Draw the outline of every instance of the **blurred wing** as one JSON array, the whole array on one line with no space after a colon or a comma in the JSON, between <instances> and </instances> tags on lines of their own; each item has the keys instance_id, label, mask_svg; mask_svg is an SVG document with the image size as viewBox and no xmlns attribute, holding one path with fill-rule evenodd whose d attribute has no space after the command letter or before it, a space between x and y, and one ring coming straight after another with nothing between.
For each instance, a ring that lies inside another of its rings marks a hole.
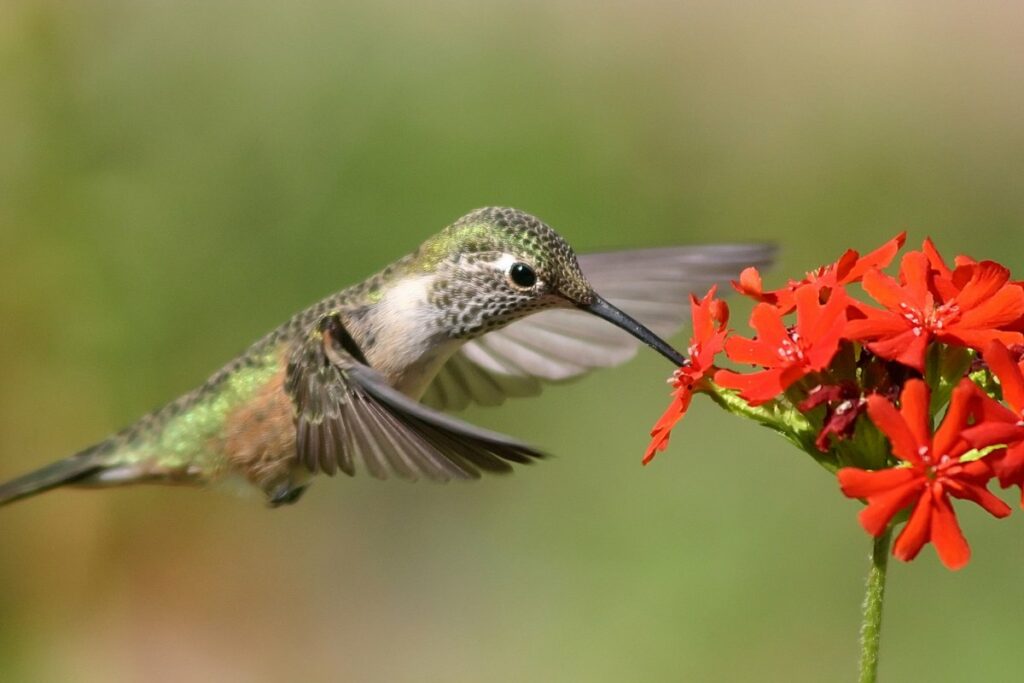
<instances>
[{"instance_id":1,"label":"blurred wing","mask_svg":"<svg viewBox=\"0 0 1024 683\"><path fill-rule=\"evenodd\" d=\"M588 313L571 309L553 309L536 313L465 344L443 368L422 398L423 403L439 408L460 409L471 403L498 405L507 397L539 394L543 382L558 382L581 376L591 369L619 365L634 356L641 343L627 333ZM703 295L712 284L724 285L748 266L764 267L771 264L775 253L774 244L731 244L647 249L579 255L580 267L596 292L664 338L675 333L688 321L688 294Z\"/></svg>"},{"instance_id":2,"label":"blurred wing","mask_svg":"<svg viewBox=\"0 0 1024 683\"><path fill-rule=\"evenodd\" d=\"M381 375L364 363L361 355L336 316L296 349L289 363L286 387L295 408L298 458L312 472L324 472L331 476L339 469L349 475L355 474L357 461L376 479L394 475L406 479L424 478L441 481L478 478L481 471L504 472L511 469L510 462L525 463L543 456L540 452L509 437L482 429L438 412L407 397L391 387Z\"/></svg>"}]
</instances>

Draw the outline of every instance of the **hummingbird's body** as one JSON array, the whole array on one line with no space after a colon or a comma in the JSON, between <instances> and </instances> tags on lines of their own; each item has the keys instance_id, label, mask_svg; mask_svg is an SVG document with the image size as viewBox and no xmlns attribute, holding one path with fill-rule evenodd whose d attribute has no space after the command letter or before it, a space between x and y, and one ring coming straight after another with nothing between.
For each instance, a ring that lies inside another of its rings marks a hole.
<instances>
[{"instance_id":1,"label":"hummingbird's body","mask_svg":"<svg viewBox=\"0 0 1024 683\"><path fill-rule=\"evenodd\" d=\"M98 452L109 451L117 465L75 483L80 486L134 483L140 480L205 484L228 475L240 475L272 496L276 490L285 494L309 477L297 464L294 408L285 387L288 364L297 346L307 339L309 328L330 312L338 315L371 366L384 375L391 386L417 400L438 370L462 342L452 339L440 339L430 319L417 314L428 285L423 277L393 282L396 268L406 269L408 258L369 279L328 297L293 316L210 377L203 385L143 418L135 424L94 447Z\"/></svg>"},{"instance_id":2,"label":"hummingbird's body","mask_svg":"<svg viewBox=\"0 0 1024 683\"><path fill-rule=\"evenodd\" d=\"M371 475L444 480L477 477L480 470L505 471L511 462L527 462L541 454L523 443L463 423L421 404L457 408L471 401L493 405L508 395L536 393L539 379L558 380L580 374L592 367L619 363L634 352L633 340L586 313L608 319L679 363L684 360L651 332L598 297L568 244L538 219L513 209L481 209L463 218L381 272L302 311L263 338L197 388L95 446L0 487L0 505L61 485L93 487L146 482L204 485L238 477L263 491L272 505L295 501L314 473L354 472L358 461ZM742 265L766 263L771 249L758 245L630 252L590 256L597 278L618 272L627 292L634 283L632 300L664 328L676 327L685 311L683 295L641 297L644 278L674 277L688 285L709 284L736 274ZM642 297L665 304L656 311ZM693 265L704 267L694 280Z\"/></svg>"}]
</instances>

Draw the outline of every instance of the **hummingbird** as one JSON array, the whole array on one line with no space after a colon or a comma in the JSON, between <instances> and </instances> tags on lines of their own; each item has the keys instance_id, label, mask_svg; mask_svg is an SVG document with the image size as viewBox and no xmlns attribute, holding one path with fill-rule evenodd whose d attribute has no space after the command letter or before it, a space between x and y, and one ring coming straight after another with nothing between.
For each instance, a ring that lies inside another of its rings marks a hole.
<instances>
[{"instance_id":1,"label":"hummingbird","mask_svg":"<svg viewBox=\"0 0 1024 683\"><path fill-rule=\"evenodd\" d=\"M508 397L536 395L544 382L559 382L629 360L644 343L679 367L688 360L659 336L679 330L688 310L686 294L736 276L742 266L770 264L774 248L767 244L729 244L646 249L578 255L558 233L534 216L513 208L487 207L470 212L376 274L310 306L262 338L196 388L100 442L0 486L0 506L61 486L96 488L145 483L205 486L236 479L259 492L271 507L297 502L314 476L363 471L374 477L443 481L479 478L482 473L501 473L544 456L543 452L514 438L475 426L444 413L474 404L499 405Z\"/></svg>"}]
</instances>

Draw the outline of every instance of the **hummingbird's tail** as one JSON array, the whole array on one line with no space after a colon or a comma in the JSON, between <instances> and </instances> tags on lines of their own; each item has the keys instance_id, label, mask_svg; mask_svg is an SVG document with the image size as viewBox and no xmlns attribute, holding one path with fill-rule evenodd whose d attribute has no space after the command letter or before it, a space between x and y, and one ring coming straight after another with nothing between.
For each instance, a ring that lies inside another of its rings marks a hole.
<instances>
[{"instance_id":1,"label":"hummingbird's tail","mask_svg":"<svg viewBox=\"0 0 1024 683\"><path fill-rule=\"evenodd\" d=\"M105 467L88 450L53 463L0 485L0 507L27 497L44 492L57 487L76 483L93 475Z\"/></svg>"}]
</instances>

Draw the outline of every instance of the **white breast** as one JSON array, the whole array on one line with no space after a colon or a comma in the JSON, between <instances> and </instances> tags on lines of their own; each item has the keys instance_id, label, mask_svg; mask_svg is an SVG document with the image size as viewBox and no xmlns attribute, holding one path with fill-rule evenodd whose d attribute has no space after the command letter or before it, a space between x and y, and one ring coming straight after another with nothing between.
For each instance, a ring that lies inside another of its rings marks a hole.
<instances>
[{"instance_id":1,"label":"white breast","mask_svg":"<svg viewBox=\"0 0 1024 683\"><path fill-rule=\"evenodd\" d=\"M376 341L367 354L370 364L385 375L393 386L410 397L419 398L444 364L463 343L458 340L452 340L439 329L437 316L427 298L431 279L428 275L415 278L407 278L386 289L380 302L375 308L371 329Z\"/></svg>"}]
</instances>

